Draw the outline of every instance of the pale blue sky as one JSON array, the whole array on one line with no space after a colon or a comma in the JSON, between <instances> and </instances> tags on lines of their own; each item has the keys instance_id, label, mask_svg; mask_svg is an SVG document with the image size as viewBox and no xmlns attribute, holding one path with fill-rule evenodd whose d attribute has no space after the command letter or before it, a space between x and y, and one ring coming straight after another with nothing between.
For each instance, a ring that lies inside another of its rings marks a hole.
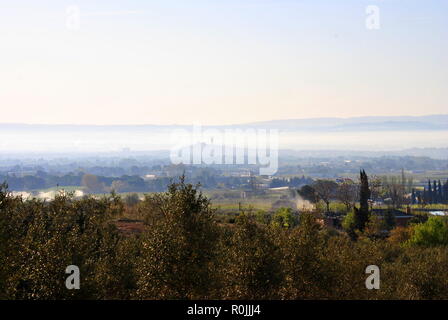
<instances>
[{"instance_id":1,"label":"pale blue sky","mask_svg":"<svg viewBox=\"0 0 448 320\"><path fill-rule=\"evenodd\" d=\"M415 115L447 113L448 57L448 1L374 0L368 1L306 0L251 0L65 1L0 0L0 122L104 124L222 124L310 117L343 117L373 115ZM367 5L377 5L380 10L380 30L368 30L365 26ZM67 6L76 5L81 13L79 31L66 28Z\"/></svg>"}]
</instances>

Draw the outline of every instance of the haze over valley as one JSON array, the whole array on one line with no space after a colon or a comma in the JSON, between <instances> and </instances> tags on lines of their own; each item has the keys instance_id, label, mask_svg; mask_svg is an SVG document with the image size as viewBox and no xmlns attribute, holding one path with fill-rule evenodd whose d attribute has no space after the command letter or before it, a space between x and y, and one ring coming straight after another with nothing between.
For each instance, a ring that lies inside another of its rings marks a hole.
<instances>
[{"instance_id":1,"label":"haze over valley","mask_svg":"<svg viewBox=\"0 0 448 320\"><path fill-rule=\"evenodd\" d=\"M431 116L399 117L322 118L260 122L227 126L203 126L203 129L217 129L223 131L227 129L254 129L279 130L279 149L289 149L301 151L313 150L368 151L395 151L417 148L448 148L448 115L429 115ZM179 125L109 125L105 126L81 125L44 125L22 124L8 124L2 123L0 127L0 154L47 153L101 153L120 152L124 150L137 152L163 150L170 150L175 142L171 137L173 132L178 129L193 130L193 126Z\"/></svg>"}]
</instances>

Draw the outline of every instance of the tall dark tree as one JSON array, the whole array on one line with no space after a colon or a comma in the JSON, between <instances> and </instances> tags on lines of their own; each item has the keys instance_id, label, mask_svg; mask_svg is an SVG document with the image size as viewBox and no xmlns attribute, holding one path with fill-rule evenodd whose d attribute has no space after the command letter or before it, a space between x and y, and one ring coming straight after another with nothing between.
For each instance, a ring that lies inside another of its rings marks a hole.
<instances>
[{"instance_id":1,"label":"tall dark tree","mask_svg":"<svg viewBox=\"0 0 448 320\"><path fill-rule=\"evenodd\" d=\"M438 201L438 199L437 194L438 196L437 189L437 184L435 180L433 182L432 199L432 203L437 203Z\"/></svg>"},{"instance_id":2,"label":"tall dark tree","mask_svg":"<svg viewBox=\"0 0 448 320\"><path fill-rule=\"evenodd\" d=\"M437 195L438 195L437 197L438 203L443 203L443 192L442 185L440 180L438 180L438 191Z\"/></svg>"},{"instance_id":3,"label":"tall dark tree","mask_svg":"<svg viewBox=\"0 0 448 320\"><path fill-rule=\"evenodd\" d=\"M360 206L359 210L355 210L355 221L357 228L361 231L363 231L369 219L369 203L368 203L371 194L369 186L368 179L367 175L364 170L360 170Z\"/></svg>"},{"instance_id":4,"label":"tall dark tree","mask_svg":"<svg viewBox=\"0 0 448 320\"><path fill-rule=\"evenodd\" d=\"M432 203L433 198L433 194L432 189L431 182L428 178L428 186L426 202L428 203Z\"/></svg>"},{"instance_id":5,"label":"tall dark tree","mask_svg":"<svg viewBox=\"0 0 448 320\"><path fill-rule=\"evenodd\" d=\"M443 203L448 203L448 179L443 186Z\"/></svg>"}]
</instances>

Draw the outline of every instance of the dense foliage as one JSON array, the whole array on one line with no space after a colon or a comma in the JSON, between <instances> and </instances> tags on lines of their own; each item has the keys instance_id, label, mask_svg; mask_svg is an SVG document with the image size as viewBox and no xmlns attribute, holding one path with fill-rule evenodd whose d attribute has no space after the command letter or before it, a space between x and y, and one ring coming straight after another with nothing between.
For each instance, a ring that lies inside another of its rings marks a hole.
<instances>
[{"instance_id":1,"label":"dense foliage","mask_svg":"<svg viewBox=\"0 0 448 320\"><path fill-rule=\"evenodd\" d=\"M113 194L100 199L89 197L74 199L70 194L61 194L53 201L27 200L12 196L3 185L0 190L0 299L444 299L448 298L448 279L444 273L448 270L447 225L440 218L417 224L411 228L394 228L388 239L374 237L376 221L370 221L363 232L356 230L356 242L344 232L322 227L313 213L302 213L297 217L287 210L279 210L272 220L245 212L238 217L235 224L218 224L209 201L195 187L181 179L178 183L171 184L167 192L147 196L144 201L132 204L144 218L145 226L143 232L132 235L123 234L114 223L129 205ZM79 266L81 274L81 290L68 290L65 285L65 268L70 265ZM381 289L368 291L365 286L367 265L379 265L381 272ZM353 217L346 225L356 223Z\"/></svg>"}]
</instances>

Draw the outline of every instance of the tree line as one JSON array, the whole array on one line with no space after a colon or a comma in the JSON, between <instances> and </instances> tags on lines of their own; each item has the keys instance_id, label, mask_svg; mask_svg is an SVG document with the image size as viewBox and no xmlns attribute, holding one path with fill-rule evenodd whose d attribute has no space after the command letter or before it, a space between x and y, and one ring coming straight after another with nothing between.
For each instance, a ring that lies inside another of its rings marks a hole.
<instances>
[{"instance_id":1,"label":"tree line","mask_svg":"<svg viewBox=\"0 0 448 320\"><path fill-rule=\"evenodd\" d=\"M439 179L438 181L434 180L432 185L430 179L426 187L422 190L412 189L411 200L412 198L412 204L448 204L448 180L443 184Z\"/></svg>"}]
</instances>

